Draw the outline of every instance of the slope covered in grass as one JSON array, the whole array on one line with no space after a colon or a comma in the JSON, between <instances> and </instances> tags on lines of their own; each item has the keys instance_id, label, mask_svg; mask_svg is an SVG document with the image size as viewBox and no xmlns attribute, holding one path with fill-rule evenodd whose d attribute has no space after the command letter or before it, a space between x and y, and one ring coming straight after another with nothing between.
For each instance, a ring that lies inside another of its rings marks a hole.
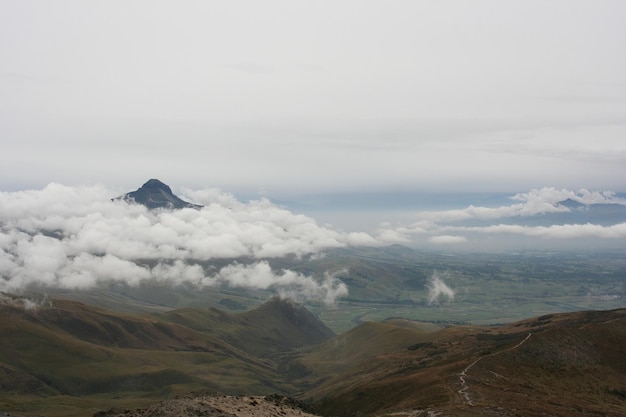
<instances>
[{"instance_id":1,"label":"slope covered in grass","mask_svg":"<svg viewBox=\"0 0 626 417\"><path fill-rule=\"evenodd\" d=\"M421 341L409 346L352 363L348 369L321 383L307 393L308 398L317 400L319 412L326 415L348 416L357 415L375 415L412 410L458 416L544 415L563 416L604 415L618 417L626 414L626 309L608 311L591 311L548 315L498 327L453 327L430 334L430 342Z\"/></svg>"},{"instance_id":2,"label":"slope covered in grass","mask_svg":"<svg viewBox=\"0 0 626 417\"><path fill-rule=\"evenodd\" d=\"M269 392L290 392L294 390L292 384L281 376L279 363L265 354L282 349L294 348L322 341L332 336L331 332L304 309L284 300L272 300L267 307L251 312L255 318L244 315L231 315L214 310L185 309L161 315L133 316L95 308L74 301L52 300L42 305L29 308L24 300L14 297L0 306L0 385L0 410L39 411L42 406L50 416L58 409L54 404L62 397L69 403L80 403L82 397L110 399L125 397L148 398L158 393L165 396L194 389L206 389L235 394L263 394ZM70 415L64 407L58 415ZM22 399L18 404L14 401L17 395Z\"/></svg>"}]
</instances>

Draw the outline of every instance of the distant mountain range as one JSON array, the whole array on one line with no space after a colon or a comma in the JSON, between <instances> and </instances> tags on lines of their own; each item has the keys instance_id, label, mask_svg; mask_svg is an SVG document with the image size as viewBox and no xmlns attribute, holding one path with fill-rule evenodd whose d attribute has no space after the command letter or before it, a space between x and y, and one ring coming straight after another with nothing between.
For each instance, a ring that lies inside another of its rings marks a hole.
<instances>
[{"instance_id":1,"label":"distant mountain range","mask_svg":"<svg viewBox=\"0 0 626 417\"><path fill-rule=\"evenodd\" d=\"M619 223L626 222L626 205L614 203L590 204L584 204L571 199L568 199L557 203L557 206L567 207L570 212L546 214L545 216L548 220L556 222L553 224L566 223L590 223L608 226Z\"/></svg>"},{"instance_id":2,"label":"distant mountain range","mask_svg":"<svg viewBox=\"0 0 626 417\"><path fill-rule=\"evenodd\" d=\"M249 312L234 314L215 309L185 308L157 314L131 315L96 308L77 302L57 299L34 301L2 293L0 308L0 413L58 416L110 415L102 409L143 407L176 395L200 390L235 395L287 394L308 402L318 414L327 416L438 415L470 416L543 415L575 417L591 415L626 416L626 354L626 309L550 314L497 327L465 326L442 327L432 324L399 319L365 323L337 336L303 306L277 297ZM195 408L204 394L189 394L176 400L183 409L185 397ZM172 415L163 410L171 403L163 403L160 415ZM157 415L138 411L137 416ZM228 416L245 416L234 411Z\"/></svg>"},{"instance_id":3,"label":"distant mountain range","mask_svg":"<svg viewBox=\"0 0 626 417\"><path fill-rule=\"evenodd\" d=\"M413 410L415 416L549 416L569 417L591 415L626 416L626 354L622 347L626 341L626 309L608 311L589 311L546 315L496 327L463 326L446 328L434 331L414 328L414 322L400 322L366 323L316 348L311 354L317 359L333 357L320 371L335 369L335 375L309 390L305 396L316 401L317 409L322 415L345 416L383 416ZM339 338L344 339L343 346L356 346L351 350L337 350ZM357 361L351 355L361 356ZM392 340L398 344L392 348Z\"/></svg>"},{"instance_id":4,"label":"distant mountain range","mask_svg":"<svg viewBox=\"0 0 626 417\"><path fill-rule=\"evenodd\" d=\"M620 204L584 204L573 199L567 199L555 204L568 209L568 211L553 213L548 213L532 216L518 216L499 219L498 222L504 224L517 224L529 226L546 226L564 224L582 224L591 223L606 226L626 222L626 205ZM124 200L129 202L143 205L150 209L175 209L190 208L199 209L204 206L185 201L174 194L169 186L157 179L150 179L138 189L118 197L114 200ZM471 226L483 226L494 223L492 219L472 219L459 221L462 225Z\"/></svg>"},{"instance_id":5,"label":"distant mountain range","mask_svg":"<svg viewBox=\"0 0 626 417\"><path fill-rule=\"evenodd\" d=\"M567 199L556 203L556 207L562 207L568 209L563 211L538 214L530 216L518 216L506 217L495 219L481 219L459 220L458 223L467 226L487 226L495 223L506 224L514 224L526 226L546 226L572 224L585 224L590 223L605 226L609 226L621 223L626 222L626 205L614 203L607 203L585 204L571 199Z\"/></svg>"},{"instance_id":6,"label":"distant mountain range","mask_svg":"<svg viewBox=\"0 0 626 417\"><path fill-rule=\"evenodd\" d=\"M174 194L169 186L157 179L150 179L141 187L135 191L128 193L116 198L130 202L143 205L150 209L172 209L193 208L198 209L203 206L190 203L183 200Z\"/></svg>"}]
</instances>

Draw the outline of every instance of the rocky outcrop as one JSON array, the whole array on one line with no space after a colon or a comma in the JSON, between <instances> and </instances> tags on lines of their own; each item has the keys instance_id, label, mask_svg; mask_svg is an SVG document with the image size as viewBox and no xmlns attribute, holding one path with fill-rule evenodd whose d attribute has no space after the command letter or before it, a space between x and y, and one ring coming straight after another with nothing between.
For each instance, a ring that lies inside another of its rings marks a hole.
<instances>
[{"instance_id":1,"label":"rocky outcrop","mask_svg":"<svg viewBox=\"0 0 626 417\"><path fill-rule=\"evenodd\" d=\"M124 410L114 409L96 413L93 417L144 417L167 416L192 417L202 416L213 417L252 417L256 416L277 417L314 417L316 416L305 411L306 405L291 398L277 395L267 396L232 396L204 393L191 393L170 400L162 401L147 408L134 410Z\"/></svg>"}]
</instances>

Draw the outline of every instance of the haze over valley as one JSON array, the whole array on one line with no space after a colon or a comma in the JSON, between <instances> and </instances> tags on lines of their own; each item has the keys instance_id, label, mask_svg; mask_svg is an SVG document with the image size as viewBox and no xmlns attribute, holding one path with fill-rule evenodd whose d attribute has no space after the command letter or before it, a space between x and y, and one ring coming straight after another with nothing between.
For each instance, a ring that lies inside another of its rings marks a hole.
<instances>
[{"instance_id":1,"label":"haze over valley","mask_svg":"<svg viewBox=\"0 0 626 417\"><path fill-rule=\"evenodd\" d=\"M2 215L1 290L8 293L57 294L109 308L115 306L129 311L198 306L247 310L276 295L307 304L321 319L340 333L368 319L378 320L396 316L418 320L482 324L507 322L547 313L585 309L607 309L622 306L625 291L623 254L626 206L622 197L610 192L570 191L547 188L513 196L511 205L491 207L468 206L462 209L418 212L419 221L404 225L383 223L372 233L342 231L264 199L241 202L232 195L215 189L186 190L181 198L159 179L152 179L136 190L121 195L101 187L70 187L52 183L44 189L2 193Z\"/></svg>"}]
</instances>

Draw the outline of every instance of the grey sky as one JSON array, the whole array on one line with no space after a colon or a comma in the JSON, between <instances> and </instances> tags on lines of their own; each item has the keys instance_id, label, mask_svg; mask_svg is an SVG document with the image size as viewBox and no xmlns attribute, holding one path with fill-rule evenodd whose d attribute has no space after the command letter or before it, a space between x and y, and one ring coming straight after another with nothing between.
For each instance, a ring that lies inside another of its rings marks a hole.
<instances>
[{"instance_id":1,"label":"grey sky","mask_svg":"<svg viewBox=\"0 0 626 417\"><path fill-rule=\"evenodd\" d=\"M523 191L545 186L626 191L626 34L624 27L626 3L620 0L428 1L28 1L0 0L0 189L40 188L53 181L71 185L102 184L128 192L153 176L177 187L218 187L232 192L271 193L371 190Z\"/></svg>"}]
</instances>

